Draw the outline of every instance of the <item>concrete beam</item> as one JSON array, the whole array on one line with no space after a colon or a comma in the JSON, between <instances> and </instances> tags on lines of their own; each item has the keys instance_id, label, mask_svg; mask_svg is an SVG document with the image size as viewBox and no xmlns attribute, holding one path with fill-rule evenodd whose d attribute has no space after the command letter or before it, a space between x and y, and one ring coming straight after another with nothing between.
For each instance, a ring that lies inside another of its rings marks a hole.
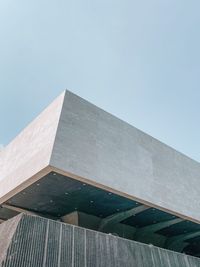
<instances>
[{"instance_id":1,"label":"concrete beam","mask_svg":"<svg viewBox=\"0 0 200 267\"><path fill-rule=\"evenodd\" d=\"M26 210L21 208L6 204L2 204L1 207L4 208L14 211L20 213L24 213L30 215L37 215L37 213Z\"/></svg>"},{"instance_id":2,"label":"concrete beam","mask_svg":"<svg viewBox=\"0 0 200 267\"><path fill-rule=\"evenodd\" d=\"M99 226L99 231L103 231L106 227L117 224L126 219L132 216L134 216L148 209L150 209L150 207L143 205L139 205L141 206L135 207L129 210L116 213L107 217L102 220Z\"/></svg>"},{"instance_id":3,"label":"concrete beam","mask_svg":"<svg viewBox=\"0 0 200 267\"><path fill-rule=\"evenodd\" d=\"M184 242L192 238L194 238L198 236L200 236L200 231L195 231L197 232L193 232L185 234L178 235L168 239L166 242L166 243L165 247L169 249L172 249L177 251L180 252L188 245L188 242Z\"/></svg>"},{"instance_id":4,"label":"concrete beam","mask_svg":"<svg viewBox=\"0 0 200 267\"><path fill-rule=\"evenodd\" d=\"M71 224L85 228L90 229L97 231L101 222L102 218L89 214L77 211L75 211L66 215L61 218L61 221L66 223ZM135 228L131 226L125 224L119 223L112 225L111 226L106 228L105 231L106 233L115 234L113 235L117 234L117 235L128 239L132 239L134 235L135 231Z\"/></svg>"},{"instance_id":5,"label":"concrete beam","mask_svg":"<svg viewBox=\"0 0 200 267\"><path fill-rule=\"evenodd\" d=\"M43 214L39 212L34 212L21 208L7 204L2 204L1 207L4 208L14 211L18 213L23 213L29 215L33 215L34 217L34 215L47 218L54 220L58 220L58 218L47 214Z\"/></svg>"},{"instance_id":6,"label":"concrete beam","mask_svg":"<svg viewBox=\"0 0 200 267\"><path fill-rule=\"evenodd\" d=\"M142 234L151 232L153 233L163 229L171 226L175 224L179 223L184 220L180 218L175 218L177 219L168 220L166 221L153 224L140 228L138 230L136 234L137 234L144 233Z\"/></svg>"},{"instance_id":7,"label":"concrete beam","mask_svg":"<svg viewBox=\"0 0 200 267\"><path fill-rule=\"evenodd\" d=\"M79 212L75 211L69 214L64 215L66 216L61 217L61 220L62 222L74 225L79 226Z\"/></svg>"},{"instance_id":8,"label":"concrete beam","mask_svg":"<svg viewBox=\"0 0 200 267\"><path fill-rule=\"evenodd\" d=\"M178 235L173 237L167 240L170 242L182 241L180 242L182 242L195 237L200 236L200 231L195 231L197 232L192 232L185 234Z\"/></svg>"}]
</instances>

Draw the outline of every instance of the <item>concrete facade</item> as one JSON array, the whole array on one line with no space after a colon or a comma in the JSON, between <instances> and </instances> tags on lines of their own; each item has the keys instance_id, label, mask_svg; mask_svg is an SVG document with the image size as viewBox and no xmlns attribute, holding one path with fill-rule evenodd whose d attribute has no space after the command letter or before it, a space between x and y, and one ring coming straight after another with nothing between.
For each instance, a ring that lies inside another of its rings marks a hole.
<instances>
[{"instance_id":1,"label":"concrete facade","mask_svg":"<svg viewBox=\"0 0 200 267\"><path fill-rule=\"evenodd\" d=\"M199 212L200 200L199 196L200 164L135 128L66 90L7 146L0 153L0 266L4 267L19 266L111 266L146 266L151 267L200 266L198 259L167 251L162 248L195 256L200 258L200 216ZM14 220L8 220L19 214ZM60 222L72 224L70 226ZM26 216L21 213L34 216Z\"/></svg>"},{"instance_id":2,"label":"concrete facade","mask_svg":"<svg viewBox=\"0 0 200 267\"><path fill-rule=\"evenodd\" d=\"M131 199L138 200L142 203L164 210L179 216L200 223L200 217L199 209L200 203L200 191L199 187L200 175L200 164L135 128L71 93L67 90L59 97L32 123L0 153L0 203L2 203L18 192L46 174L53 170L68 176L111 191Z\"/></svg>"},{"instance_id":3,"label":"concrete facade","mask_svg":"<svg viewBox=\"0 0 200 267\"><path fill-rule=\"evenodd\" d=\"M200 201L199 197L200 193L199 183L200 179L200 164L144 133L132 126L122 121L66 90L65 98L51 158L50 165L66 173L72 174L78 178L85 178L90 182L131 198L136 199L143 203L151 205L195 221L200 222L200 215L199 211Z\"/></svg>"}]
</instances>

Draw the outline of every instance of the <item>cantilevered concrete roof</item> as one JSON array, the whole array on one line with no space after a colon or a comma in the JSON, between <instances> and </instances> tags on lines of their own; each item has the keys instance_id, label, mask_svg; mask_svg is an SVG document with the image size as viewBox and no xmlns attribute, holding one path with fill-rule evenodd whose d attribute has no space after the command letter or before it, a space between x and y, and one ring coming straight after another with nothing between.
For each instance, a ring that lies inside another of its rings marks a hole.
<instances>
[{"instance_id":1,"label":"cantilevered concrete roof","mask_svg":"<svg viewBox=\"0 0 200 267\"><path fill-rule=\"evenodd\" d=\"M48 211L49 214L58 215L65 212L70 212L75 208L74 203L81 202L77 198L70 200L72 204L64 208L64 192L68 187L72 192L74 187L81 188L80 184L90 186L95 200L89 200L97 202L97 194L100 202L103 192L109 192L117 197L113 200L115 209L118 204L123 211L132 207L138 202L161 210L182 218L188 219L200 223L200 164L126 123L66 90L7 146L0 153L0 204L9 203L18 206L23 206L32 210L37 209L42 212ZM105 217L113 212L112 203L102 206L100 211L95 211ZM86 207L85 200L76 205L82 205L81 209L85 211ZM37 187L44 183L45 185L39 195ZM120 196L126 198L125 202L121 202ZM59 199L59 189L63 195ZM53 176L58 185L52 182ZM66 176L66 184L62 181ZM55 178L58 174L62 179ZM55 206L48 204L55 202ZM8 213L5 207L4 214ZM86 191L83 195L87 196L87 190Z\"/></svg>"}]
</instances>

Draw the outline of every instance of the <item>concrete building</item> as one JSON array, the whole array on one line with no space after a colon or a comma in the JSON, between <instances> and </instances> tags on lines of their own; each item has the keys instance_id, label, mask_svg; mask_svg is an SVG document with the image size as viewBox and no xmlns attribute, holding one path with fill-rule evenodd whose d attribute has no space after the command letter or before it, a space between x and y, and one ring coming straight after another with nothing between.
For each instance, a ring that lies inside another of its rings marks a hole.
<instances>
[{"instance_id":1,"label":"concrete building","mask_svg":"<svg viewBox=\"0 0 200 267\"><path fill-rule=\"evenodd\" d=\"M200 196L200 164L150 136L93 105L66 90L29 125L6 147L0 153L0 218L2 223L0 227L0 266L84 266L146 266L150 267L171 266L200 266Z\"/></svg>"}]
</instances>

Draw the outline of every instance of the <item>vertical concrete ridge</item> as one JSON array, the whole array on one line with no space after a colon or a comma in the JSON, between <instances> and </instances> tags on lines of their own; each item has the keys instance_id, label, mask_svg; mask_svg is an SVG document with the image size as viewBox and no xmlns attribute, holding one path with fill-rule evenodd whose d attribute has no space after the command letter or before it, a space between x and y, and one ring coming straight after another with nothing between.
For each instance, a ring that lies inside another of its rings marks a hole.
<instances>
[{"instance_id":1,"label":"vertical concrete ridge","mask_svg":"<svg viewBox=\"0 0 200 267\"><path fill-rule=\"evenodd\" d=\"M20 221L23 216L21 213L20 215L16 216L16 217L5 222L0 225L0 265L1 267L3 263L6 258L6 257L8 250L9 247L12 241L12 239L16 231Z\"/></svg>"},{"instance_id":2,"label":"vertical concrete ridge","mask_svg":"<svg viewBox=\"0 0 200 267\"><path fill-rule=\"evenodd\" d=\"M54 138L52 145L50 157L49 162L50 167L51 165L52 159L55 146L56 142L56 140L59 128L60 128L60 122L62 117L63 109L66 99L66 95L70 94L72 93L68 90L66 88L60 96L61 97L63 97L62 102L62 104L60 106L60 113L59 118L57 122L57 125L55 133Z\"/></svg>"},{"instance_id":3,"label":"vertical concrete ridge","mask_svg":"<svg viewBox=\"0 0 200 267\"><path fill-rule=\"evenodd\" d=\"M67 122L65 116L65 109L68 104L67 102L70 101L70 97L74 97L80 99L78 98L82 99L81 98L67 89L65 89L62 94L63 98L61 107L60 114L56 130L54 140L52 147L50 158L50 159L49 163L51 164L49 165L54 167L54 156L56 155L57 149L57 140L61 139L60 138L60 133L65 133L62 131L63 125L63 120L66 124Z\"/></svg>"},{"instance_id":4,"label":"vertical concrete ridge","mask_svg":"<svg viewBox=\"0 0 200 267\"><path fill-rule=\"evenodd\" d=\"M49 163L50 165L51 157L52 155L55 142L58 129L59 124L61 117L61 115L63 108L65 97L67 91L65 89L58 97L57 99L61 100L60 101L58 110L57 119L54 130L54 133L51 145L49 157Z\"/></svg>"},{"instance_id":5,"label":"vertical concrete ridge","mask_svg":"<svg viewBox=\"0 0 200 267\"><path fill-rule=\"evenodd\" d=\"M2 259L1 267L60 267L106 267L162 267L196 267L200 266L200 259L183 254L152 246L106 234L90 230L35 216L32 216L23 214L2 225L8 231L1 230L5 237L9 232L9 236L5 239L0 239L5 243L0 255L4 255Z\"/></svg>"}]
</instances>

